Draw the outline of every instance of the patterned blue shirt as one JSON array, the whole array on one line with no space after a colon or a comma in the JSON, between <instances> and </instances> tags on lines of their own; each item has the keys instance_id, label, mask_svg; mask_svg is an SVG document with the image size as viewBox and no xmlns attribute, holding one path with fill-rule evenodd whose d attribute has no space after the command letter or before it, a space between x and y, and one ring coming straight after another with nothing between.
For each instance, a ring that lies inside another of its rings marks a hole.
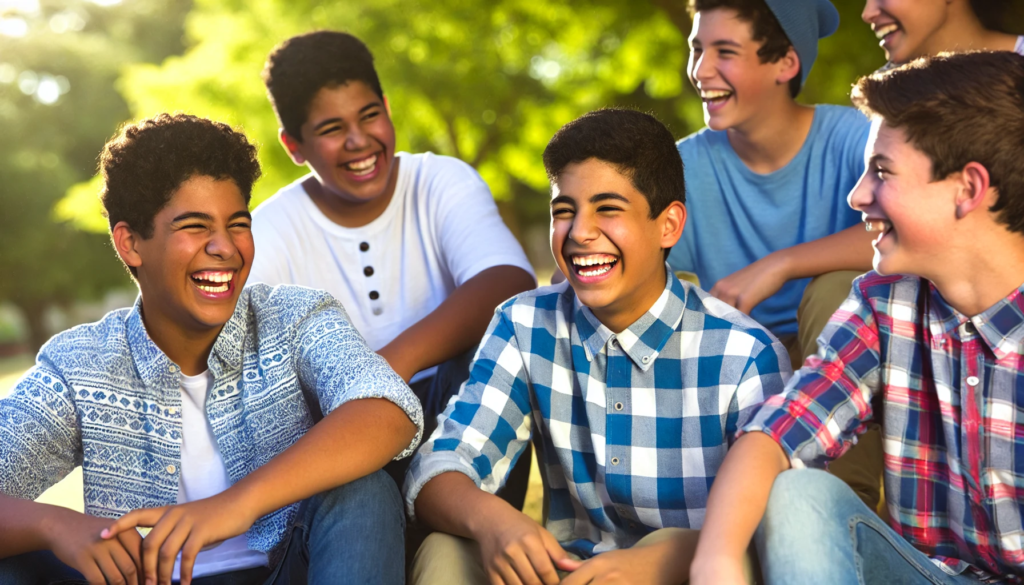
<instances>
[{"instance_id":1,"label":"patterned blue shirt","mask_svg":"<svg viewBox=\"0 0 1024 585\"><path fill-rule=\"evenodd\" d=\"M32 500L79 465L83 467L86 514L114 518L134 509L175 504L179 486L182 439L180 369L152 342L143 325L140 298L133 308L111 312L98 322L77 327L54 336L40 351L36 365L19 381L10 395L0 401L0 493ZM400 457L408 456L419 441L422 428L422 408L410 389L382 358L368 348L339 303L326 293L296 286L271 287L260 284L242 289L235 311L214 344L207 364L214 380L205 409L232 484L245 477L296 442L313 424L300 387L314 389L325 415L354 398L384 398L400 406L421 430ZM258 520L247 533L248 548L270 553L283 539L298 507L293 503Z\"/></svg>"},{"instance_id":2,"label":"patterned blue shirt","mask_svg":"<svg viewBox=\"0 0 1024 585\"><path fill-rule=\"evenodd\" d=\"M549 503L546 527L566 549L584 556L632 545L649 532L664 527L700 528L704 518L708 491L736 430L746 423L766 397L781 392L791 371L786 349L756 322L696 287L670 276L659 299L639 320L617 335L600 323L566 283L521 294L499 307L481 344L468 381L440 417L438 428L413 459L405 484L407 509L412 516L417 495L428 480L447 471L463 472L489 493L497 492L531 437L536 449Z\"/></svg>"}]
</instances>

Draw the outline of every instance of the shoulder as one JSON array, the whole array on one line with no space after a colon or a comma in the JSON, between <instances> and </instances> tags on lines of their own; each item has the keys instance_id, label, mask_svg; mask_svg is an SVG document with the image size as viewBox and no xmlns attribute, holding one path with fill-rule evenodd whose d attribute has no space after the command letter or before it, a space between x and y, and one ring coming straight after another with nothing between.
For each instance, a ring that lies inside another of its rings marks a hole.
<instances>
[{"instance_id":1,"label":"shoulder","mask_svg":"<svg viewBox=\"0 0 1024 585\"><path fill-rule=\"evenodd\" d=\"M91 365L110 363L112 358L127 356L128 342L126 321L131 309L124 308L110 312L97 322L79 325L55 335L42 346L37 358L38 363L47 362L61 372L79 369Z\"/></svg>"},{"instance_id":2,"label":"shoulder","mask_svg":"<svg viewBox=\"0 0 1024 585\"><path fill-rule=\"evenodd\" d=\"M872 271L853 279L853 288L868 304L877 307L881 301L887 303L894 300L899 300L909 302L916 302L917 296L922 287L926 285L924 280L917 276L903 275L881 275L876 272Z\"/></svg>"},{"instance_id":3,"label":"shoulder","mask_svg":"<svg viewBox=\"0 0 1024 585\"><path fill-rule=\"evenodd\" d=\"M568 282L564 281L554 285L539 287L532 290L523 292L509 299L497 307L496 312L517 327L532 328L544 327L548 325L553 326L557 321L559 312L564 316L573 309L574 293Z\"/></svg>"},{"instance_id":4,"label":"shoulder","mask_svg":"<svg viewBox=\"0 0 1024 585\"><path fill-rule=\"evenodd\" d=\"M429 185L446 184L454 184L466 182L473 182L484 183L477 171L469 164L457 158L428 152L413 154L402 153L401 158L401 163L405 172L410 172L420 180L427 180Z\"/></svg>"},{"instance_id":5,"label":"shoulder","mask_svg":"<svg viewBox=\"0 0 1024 585\"><path fill-rule=\"evenodd\" d=\"M722 143L720 133L706 127L680 140L676 144L680 155L685 158L694 156L703 151L713 150L721 147Z\"/></svg>"},{"instance_id":6,"label":"shoulder","mask_svg":"<svg viewBox=\"0 0 1024 585\"><path fill-rule=\"evenodd\" d=\"M859 110L846 106L824 104L815 106L816 116L820 116L817 134L819 138L833 137L838 135L848 140L866 141L871 125L870 120Z\"/></svg>"},{"instance_id":7,"label":"shoulder","mask_svg":"<svg viewBox=\"0 0 1024 585\"><path fill-rule=\"evenodd\" d=\"M258 205L253 211L254 220L257 219L262 222L267 221L274 221L280 219L282 212L286 212L296 208L300 205L302 198L307 196L301 182L308 177L303 177L284 187L283 187L270 197Z\"/></svg>"},{"instance_id":8,"label":"shoulder","mask_svg":"<svg viewBox=\"0 0 1024 585\"><path fill-rule=\"evenodd\" d=\"M260 323L275 322L284 327L295 325L316 311L332 308L343 310L340 303L331 295L324 291L297 285L283 284L273 286L262 283L255 283L244 288L238 302L251 312Z\"/></svg>"},{"instance_id":9,"label":"shoulder","mask_svg":"<svg viewBox=\"0 0 1024 585\"><path fill-rule=\"evenodd\" d=\"M730 335L727 343L733 343L732 334L737 334L747 337L763 346L769 346L777 341L765 328L752 318L733 307L716 298L697 286L689 282L680 280L681 284L687 292L684 319L690 318L692 323L694 317L704 317L698 328L704 331L711 330L730 330ZM687 329L693 328L692 324L688 328L685 322L683 327Z\"/></svg>"}]
</instances>

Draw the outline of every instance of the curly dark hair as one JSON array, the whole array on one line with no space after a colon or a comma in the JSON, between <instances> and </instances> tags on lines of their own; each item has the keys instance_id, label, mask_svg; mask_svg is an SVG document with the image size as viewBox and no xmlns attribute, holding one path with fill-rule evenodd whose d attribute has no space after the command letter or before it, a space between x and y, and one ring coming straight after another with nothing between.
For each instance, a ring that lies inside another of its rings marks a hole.
<instances>
[{"instance_id":1,"label":"curly dark hair","mask_svg":"<svg viewBox=\"0 0 1024 585\"><path fill-rule=\"evenodd\" d=\"M190 115L162 113L158 116L123 126L117 135L106 144L100 158L100 169L105 183L100 196L111 229L122 220L144 239L152 238L154 217L164 207L181 184L195 176L208 176L218 180L229 179L234 181L248 204L254 184L261 174L256 147L248 141L244 134L225 124Z\"/></svg>"},{"instance_id":2,"label":"curly dark hair","mask_svg":"<svg viewBox=\"0 0 1024 585\"><path fill-rule=\"evenodd\" d=\"M685 204L685 183L682 161L673 136L666 126L651 114L623 108L608 108L590 112L562 127L549 142L543 154L543 161L549 178L553 183L567 166L593 158L615 165L647 200L650 207L650 218L655 218L675 200Z\"/></svg>"},{"instance_id":3,"label":"curly dark hair","mask_svg":"<svg viewBox=\"0 0 1024 585\"><path fill-rule=\"evenodd\" d=\"M278 45L270 54L263 71L263 77L270 99L281 125L290 137L301 142L301 128L307 118L312 100L322 88L344 85L352 81L362 81L383 100L383 91L373 63L373 56L364 43L351 34L327 30L313 32L293 37Z\"/></svg>"},{"instance_id":4,"label":"curly dark hair","mask_svg":"<svg viewBox=\"0 0 1024 585\"><path fill-rule=\"evenodd\" d=\"M688 0L687 7L691 17L700 11L708 11L721 8L734 10L742 20L751 24L753 41L764 41L757 53L761 63L775 63L784 57L793 45L777 18L764 0ZM802 90L802 74L798 73L789 83L790 95L795 98Z\"/></svg>"}]
</instances>

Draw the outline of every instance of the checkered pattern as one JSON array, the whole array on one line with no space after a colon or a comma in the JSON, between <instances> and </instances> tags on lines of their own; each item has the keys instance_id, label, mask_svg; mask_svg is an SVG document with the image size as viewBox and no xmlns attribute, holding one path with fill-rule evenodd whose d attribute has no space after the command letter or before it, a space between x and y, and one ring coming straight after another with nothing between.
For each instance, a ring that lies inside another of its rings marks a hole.
<instances>
[{"instance_id":1,"label":"checkered pattern","mask_svg":"<svg viewBox=\"0 0 1024 585\"><path fill-rule=\"evenodd\" d=\"M981 314L969 319L952 309L929 282L915 277L884 277L871 273L856 280L850 295L822 333L821 348L790 381L785 394L771 398L743 432L761 430L775 438L792 457L794 466L820 466L842 454L872 416L871 399L880 394L884 404L885 491L894 530L950 572L970 571L985 580L1001 576L1014 583L1024 571L1021 508L1024 496L1024 378L1021 367L1024 350L1024 286Z\"/></svg>"},{"instance_id":2,"label":"checkered pattern","mask_svg":"<svg viewBox=\"0 0 1024 585\"><path fill-rule=\"evenodd\" d=\"M470 477L491 494L503 485L511 468L531 437L536 447L550 504L546 528L568 549L583 555L628 547L653 530L665 527L699 528L703 523L708 491L736 430L750 418L766 396L781 392L791 369L783 346L754 321L697 288L670 275L660 299L636 323L617 335L600 323L566 283L522 294L498 308L472 366L470 378L440 417L437 430L414 458L406 482L406 500L411 515L415 498L425 483L442 472L459 471Z\"/></svg>"}]
</instances>

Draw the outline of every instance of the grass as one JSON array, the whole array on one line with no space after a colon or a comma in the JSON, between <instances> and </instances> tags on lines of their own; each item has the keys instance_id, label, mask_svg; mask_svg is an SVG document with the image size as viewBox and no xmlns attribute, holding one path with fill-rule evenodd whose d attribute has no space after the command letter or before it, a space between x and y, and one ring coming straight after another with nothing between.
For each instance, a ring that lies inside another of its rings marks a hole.
<instances>
[{"instance_id":1,"label":"grass","mask_svg":"<svg viewBox=\"0 0 1024 585\"><path fill-rule=\"evenodd\" d=\"M83 496L83 483L81 467L79 467L60 482L49 489L36 500L40 502L67 507L80 511L84 511ZM18 357L0 359L0 398L5 397L33 362L29 356L16 356ZM542 485L535 455L534 457L524 511L527 515L539 522L541 521L542 507Z\"/></svg>"}]
</instances>

